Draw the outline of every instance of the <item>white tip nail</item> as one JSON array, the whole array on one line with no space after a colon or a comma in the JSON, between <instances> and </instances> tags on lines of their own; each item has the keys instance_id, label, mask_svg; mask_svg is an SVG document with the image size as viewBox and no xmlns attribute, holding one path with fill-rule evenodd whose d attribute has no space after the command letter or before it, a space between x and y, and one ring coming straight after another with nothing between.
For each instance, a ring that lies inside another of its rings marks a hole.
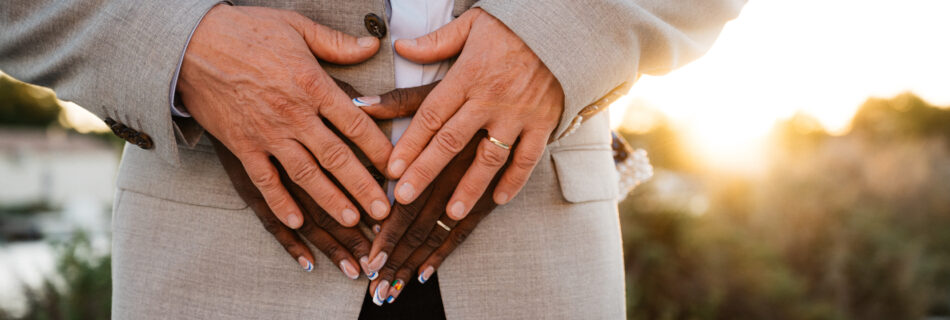
<instances>
[{"instance_id":1,"label":"white tip nail","mask_svg":"<svg viewBox=\"0 0 950 320\"><path fill-rule=\"evenodd\" d=\"M347 260L341 260L340 265L341 271L348 277L354 280L356 280L359 276L359 274L355 267Z\"/></svg>"},{"instance_id":2,"label":"white tip nail","mask_svg":"<svg viewBox=\"0 0 950 320\"><path fill-rule=\"evenodd\" d=\"M380 298L379 297L379 286L377 286L374 292L373 297L373 303L377 305L378 306L382 306L384 301Z\"/></svg>"},{"instance_id":3,"label":"white tip nail","mask_svg":"<svg viewBox=\"0 0 950 320\"><path fill-rule=\"evenodd\" d=\"M298 262L305 271L310 272L313 270L313 264L303 256L298 257Z\"/></svg>"}]
</instances>

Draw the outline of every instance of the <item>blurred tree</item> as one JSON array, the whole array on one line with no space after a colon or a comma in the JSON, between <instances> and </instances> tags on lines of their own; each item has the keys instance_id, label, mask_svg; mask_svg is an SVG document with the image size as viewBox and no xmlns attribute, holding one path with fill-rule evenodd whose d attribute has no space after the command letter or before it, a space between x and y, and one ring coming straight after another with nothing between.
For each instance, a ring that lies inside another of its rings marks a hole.
<instances>
[{"instance_id":1,"label":"blurred tree","mask_svg":"<svg viewBox=\"0 0 950 320\"><path fill-rule=\"evenodd\" d=\"M0 126L26 126L45 127L56 123L61 109L55 95L49 89L33 86L16 80L0 72Z\"/></svg>"}]
</instances>

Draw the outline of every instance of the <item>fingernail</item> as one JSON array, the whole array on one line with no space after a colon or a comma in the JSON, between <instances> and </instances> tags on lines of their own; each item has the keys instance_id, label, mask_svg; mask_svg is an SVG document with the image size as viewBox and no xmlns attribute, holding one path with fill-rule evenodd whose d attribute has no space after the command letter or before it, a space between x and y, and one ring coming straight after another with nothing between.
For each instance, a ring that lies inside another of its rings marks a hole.
<instances>
[{"instance_id":1,"label":"fingernail","mask_svg":"<svg viewBox=\"0 0 950 320\"><path fill-rule=\"evenodd\" d=\"M404 172L406 168L406 164L404 160L400 159L397 159L390 164L389 169L391 176L396 177L401 176L403 172Z\"/></svg>"},{"instance_id":2,"label":"fingernail","mask_svg":"<svg viewBox=\"0 0 950 320\"><path fill-rule=\"evenodd\" d=\"M508 199L508 194L504 192L499 192L501 193L496 194L495 201L498 204L503 204L507 203Z\"/></svg>"},{"instance_id":3,"label":"fingernail","mask_svg":"<svg viewBox=\"0 0 950 320\"><path fill-rule=\"evenodd\" d=\"M376 40L374 37L362 37L357 40L357 42L359 46L364 48L368 48L372 47Z\"/></svg>"},{"instance_id":4,"label":"fingernail","mask_svg":"<svg viewBox=\"0 0 950 320\"><path fill-rule=\"evenodd\" d=\"M385 293L386 289L388 289L388 283L387 282L383 282L378 285L374 291L373 298L373 303L377 305L378 306L382 306L384 302L384 300L381 296L381 290L383 295L387 294ZM385 285L387 288L384 288Z\"/></svg>"},{"instance_id":5,"label":"fingernail","mask_svg":"<svg viewBox=\"0 0 950 320\"><path fill-rule=\"evenodd\" d=\"M371 280L375 279L378 274L375 272L370 271L368 264L369 261L367 256L364 256L359 259L362 269L370 280Z\"/></svg>"},{"instance_id":6,"label":"fingernail","mask_svg":"<svg viewBox=\"0 0 950 320\"><path fill-rule=\"evenodd\" d=\"M383 252L380 252L369 264L369 269L375 271L373 272L380 270L384 265L388 257L387 253Z\"/></svg>"},{"instance_id":7,"label":"fingernail","mask_svg":"<svg viewBox=\"0 0 950 320\"><path fill-rule=\"evenodd\" d=\"M387 298L387 303L393 303L393 302L398 296L401 292L402 289L405 283L401 280L397 280L395 281L394 281L390 290L390 295L388 299Z\"/></svg>"},{"instance_id":8,"label":"fingernail","mask_svg":"<svg viewBox=\"0 0 950 320\"><path fill-rule=\"evenodd\" d=\"M380 96L371 96L369 97L363 97L353 98L352 101L353 104L358 107L367 107L378 104L382 101L381 100Z\"/></svg>"},{"instance_id":9,"label":"fingernail","mask_svg":"<svg viewBox=\"0 0 950 320\"><path fill-rule=\"evenodd\" d=\"M310 272L313 270L313 264L309 260L302 256L301 255L298 259L298 263L302 266L305 271Z\"/></svg>"},{"instance_id":10,"label":"fingernail","mask_svg":"<svg viewBox=\"0 0 950 320\"><path fill-rule=\"evenodd\" d=\"M381 226L379 224L375 224L374 226L373 224L373 231L376 235L377 234L381 231Z\"/></svg>"},{"instance_id":11,"label":"fingernail","mask_svg":"<svg viewBox=\"0 0 950 320\"><path fill-rule=\"evenodd\" d=\"M434 268L432 266L428 266L418 277L419 282L424 284L434 272Z\"/></svg>"},{"instance_id":12,"label":"fingernail","mask_svg":"<svg viewBox=\"0 0 950 320\"><path fill-rule=\"evenodd\" d=\"M374 294L373 301L373 302L379 306L382 306L383 302L387 299L383 299L383 297L387 295L389 287L389 283L387 282L381 282L377 287Z\"/></svg>"},{"instance_id":13,"label":"fingernail","mask_svg":"<svg viewBox=\"0 0 950 320\"><path fill-rule=\"evenodd\" d=\"M465 208L465 204L461 201L456 201L451 205L449 209L449 213L450 217L456 220L460 220L464 214Z\"/></svg>"},{"instance_id":14,"label":"fingernail","mask_svg":"<svg viewBox=\"0 0 950 320\"><path fill-rule=\"evenodd\" d=\"M382 219L388 214L389 206L385 202L378 200L374 200L371 205L371 211L374 218L378 219Z\"/></svg>"},{"instance_id":15,"label":"fingernail","mask_svg":"<svg viewBox=\"0 0 950 320\"><path fill-rule=\"evenodd\" d=\"M286 220L287 222L287 226L293 229L295 229L299 228L302 224L302 220L299 215L295 214L292 214L287 216Z\"/></svg>"},{"instance_id":16,"label":"fingernail","mask_svg":"<svg viewBox=\"0 0 950 320\"><path fill-rule=\"evenodd\" d=\"M378 276L378 272L376 271L374 271L367 275L367 278L370 280L375 280Z\"/></svg>"},{"instance_id":17,"label":"fingernail","mask_svg":"<svg viewBox=\"0 0 950 320\"><path fill-rule=\"evenodd\" d=\"M359 276L359 274L356 268L352 264L349 260L342 260L340 263L340 267L342 272L348 277L354 280L356 280Z\"/></svg>"},{"instance_id":18,"label":"fingernail","mask_svg":"<svg viewBox=\"0 0 950 320\"><path fill-rule=\"evenodd\" d=\"M357 213L352 210L348 208L345 208L342 212L342 217L344 221L347 225L352 225L357 223L359 218Z\"/></svg>"},{"instance_id":19,"label":"fingernail","mask_svg":"<svg viewBox=\"0 0 950 320\"><path fill-rule=\"evenodd\" d=\"M401 199L405 201L410 201L414 198L415 192L414 187L409 183L407 182L402 184L399 188L398 192Z\"/></svg>"}]
</instances>

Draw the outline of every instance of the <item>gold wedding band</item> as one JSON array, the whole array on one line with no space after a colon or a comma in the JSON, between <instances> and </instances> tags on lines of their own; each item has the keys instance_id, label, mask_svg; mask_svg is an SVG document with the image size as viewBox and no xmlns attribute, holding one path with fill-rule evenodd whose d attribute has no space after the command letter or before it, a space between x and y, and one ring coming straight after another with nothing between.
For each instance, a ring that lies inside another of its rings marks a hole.
<instances>
[{"instance_id":1,"label":"gold wedding band","mask_svg":"<svg viewBox=\"0 0 950 320\"><path fill-rule=\"evenodd\" d=\"M498 146L507 150L510 150L511 146L510 145L499 140L493 137L489 136L489 141Z\"/></svg>"},{"instance_id":2,"label":"gold wedding band","mask_svg":"<svg viewBox=\"0 0 950 320\"><path fill-rule=\"evenodd\" d=\"M441 227L447 231L451 232L451 228L444 223L440 220L437 220L437 224Z\"/></svg>"}]
</instances>

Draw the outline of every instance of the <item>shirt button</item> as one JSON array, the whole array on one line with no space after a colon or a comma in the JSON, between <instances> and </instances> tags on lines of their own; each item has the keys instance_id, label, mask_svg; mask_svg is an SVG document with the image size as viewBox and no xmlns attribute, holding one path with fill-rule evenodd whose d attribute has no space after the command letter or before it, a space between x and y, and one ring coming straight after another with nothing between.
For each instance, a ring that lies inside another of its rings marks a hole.
<instances>
[{"instance_id":1,"label":"shirt button","mask_svg":"<svg viewBox=\"0 0 950 320\"><path fill-rule=\"evenodd\" d=\"M364 16L364 24L369 33L375 37L382 38L386 36L387 29L382 19L374 13L369 13Z\"/></svg>"}]
</instances>

